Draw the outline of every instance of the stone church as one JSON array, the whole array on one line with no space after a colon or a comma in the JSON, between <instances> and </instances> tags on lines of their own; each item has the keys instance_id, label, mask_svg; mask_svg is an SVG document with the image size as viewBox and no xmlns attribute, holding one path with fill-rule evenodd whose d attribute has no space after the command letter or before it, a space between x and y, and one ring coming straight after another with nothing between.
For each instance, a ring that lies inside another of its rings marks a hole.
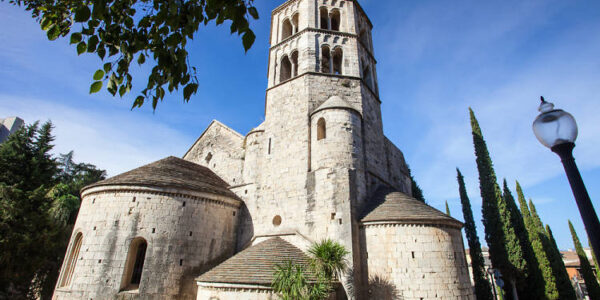
<instances>
[{"instance_id":1,"label":"stone church","mask_svg":"<svg viewBox=\"0 0 600 300\"><path fill-rule=\"evenodd\" d=\"M82 191L82 202L54 295L54 299L203 299L218 300L241 299L279 299L270 288L275 265L288 261L307 263L306 251L312 243L328 238L343 244L351 252L347 257L349 267L333 297L339 299L474 299L466 263L461 232L462 223L411 197L411 181L403 154L383 133L375 60L371 36L372 24L356 0L288 0L272 11L268 78L265 101L265 121L244 135L214 120L182 158L168 157L86 187Z\"/></svg>"}]
</instances>

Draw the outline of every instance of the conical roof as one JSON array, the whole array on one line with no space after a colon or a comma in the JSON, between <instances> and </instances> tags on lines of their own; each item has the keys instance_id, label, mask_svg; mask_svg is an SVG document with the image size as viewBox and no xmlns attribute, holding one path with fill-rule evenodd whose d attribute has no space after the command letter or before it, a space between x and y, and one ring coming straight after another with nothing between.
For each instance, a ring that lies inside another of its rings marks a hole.
<instances>
[{"instance_id":1,"label":"conical roof","mask_svg":"<svg viewBox=\"0 0 600 300\"><path fill-rule=\"evenodd\" d=\"M336 108L349 109L354 111L360 114L360 112L353 106L349 103L338 96L332 96L318 107L311 113L311 115L323 110L327 109Z\"/></svg>"},{"instance_id":2,"label":"conical roof","mask_svg":"<svg viewBox=\"0 0 600 300\"><path fill-rule=\"evenodd\" d=\"M410 224L437 224L441 223L461 228L463 224L459 221L432 207L404 193L396 191L392 189L383 187L377 190L364 209L361 220L363 223L378 222L386 222Z\"/></svg>"},{"instance_id":3,"label":"conical roof","mask_svg":"<svg viewBox=\"0 0 600 300\"><path fill-rule=\"evenodd\" d=\"M244 284L270 286L274 278L275 266L282 265L290 261L295 264L299 264L304 266L308 278L307 279L311 281L317 277L307 268L309 264L309 257L296 247L279 237L274 237L248 248L244 250L212 269L197 278L198 282L217 283Z\"/></svg>"},{"instance_id":4,"label":"conical roof","mask_svg":"<svg viewBox=\"0 0 600 300\"><path fill-rule=\"evenodd\" d=\"M228 189L228 184L208 168L180 158L170 156L168 157L146 165L84 187L82 191L93 187L115 185L122 185L184 189L201 192L213 193L228 196L235 197L235 194Z\"/></svg>"}]
</instances>

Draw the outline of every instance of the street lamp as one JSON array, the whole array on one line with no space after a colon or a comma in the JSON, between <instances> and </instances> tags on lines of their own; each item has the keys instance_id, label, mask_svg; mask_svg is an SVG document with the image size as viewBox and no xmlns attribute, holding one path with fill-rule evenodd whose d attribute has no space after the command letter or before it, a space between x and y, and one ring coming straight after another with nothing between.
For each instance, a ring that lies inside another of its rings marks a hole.
<instances>
[{"instance_id":1,"label":"street lamp","mask_svg":"<svg viewBox=\"0 0 600 300\"><path fill-rule=\"evenodd\" d=\"M572 115L560 109L555 109L553 104L545 101L541 96L541 103L538 110L541 112L534 121L532 126L535 135L540 142L545 146L549 148L560 157L581 215L592 247L596 257L600 257L600 223L572 154L573 149L575 146L574 142L578 133L576 122Z\"/></svg>"}]
</instances>

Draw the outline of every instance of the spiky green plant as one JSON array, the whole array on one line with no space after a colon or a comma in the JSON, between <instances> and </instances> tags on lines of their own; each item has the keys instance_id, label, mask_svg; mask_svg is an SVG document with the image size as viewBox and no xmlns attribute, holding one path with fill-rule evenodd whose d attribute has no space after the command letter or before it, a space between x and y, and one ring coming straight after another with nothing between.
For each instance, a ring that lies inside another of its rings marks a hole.
<instances>
[{"instance_id":1,"label":"spiky green plant","mask_svg":"<svg viewBox=\"0 0 600 300\"><path fill-rule=\"evenodd\" d=\"M333 280L336 278L340 278L342 273L346 270L348 264L345 256L349 254L349 253L344 246L330 239L325 239L320 242L314 243L308 251L311 257L311 263L318 274L323 274L327 278Z\"/></svg>"},{"instance_id":2,"label":"spiky green plant","mask_svg":"<svg viewBox=\"0 0 600 300\"><path fill-rule=\"evenodd\" d=\"M593 272L587 256L584 251L582 245L572 224L570 220L568 222L571 233L576 251L579 258L581 268L580 272L585 282L588 294L590 298L595 300L600 298L600 286Z\"/></svg>"}]
</instances>

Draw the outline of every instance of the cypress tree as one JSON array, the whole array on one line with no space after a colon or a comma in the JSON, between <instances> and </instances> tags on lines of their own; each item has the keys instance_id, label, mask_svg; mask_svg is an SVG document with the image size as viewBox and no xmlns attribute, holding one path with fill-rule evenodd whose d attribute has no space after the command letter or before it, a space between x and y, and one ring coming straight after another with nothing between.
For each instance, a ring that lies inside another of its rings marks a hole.
<instances>
[{"instance_id":1,"label":"cypress tree","mask_svg":"<svg viewBox=\"0 0 600 300\"><path fill-rule=\"evenodd\" d=\"M423 193L422 189L420 187L413 176L410 168L408 168L409 173L411 180L411 189L413 198L414 198L424 203L426 203Z\"/></svg>"},{"instance_id":2,"label":"cypress tree","mask_svg":"<svg viewBox=\"0 0 600 300\"><path fill-rule=\"evenodd\" d=\"M511 218L499 187L491 159L478 122L471 108L469 108L472 132L480 184L480 189L482 201L482 209L483 221L485 232L485 238L489 247L490 257L493 267L500 270L504 279L508 284L505 285L506 295L516 294L516 283L520 270L524 269L526 263L522 257L522 251L517 237L511 222Z\"/></svg>"},{"instance_id":3,"label":"cypress tree","mask_svg":"<svg viewBox=\"0 0 600 300\"><path fill-rule=\"evenodd\" d=\"M459 186L459 191L462 207L465 224L464 226L469 248L473 275L473 279L475 284L475 294L477 300L492 300L493 296L491 290L491 286L485 276L485 268L483 254L482 256L480 242L477 233L470 202L466 190L463 176L457 167L457 178Z\"/></svg>"},{"instance_id":4,"label":"cypress tree","mask_svg":"<svg viewBox=\"0 0 600 300\"><path fill-rule=\"evenodd\" d=\"M450 210L448 204L447 200L445 203L446 210L446 214L449 216L451 216Z\"/></svg>"},{"instance_id":5,"label":"cypress tree","mask_svg":"<svg viewBox=\"0 0 600 300\"><path fill-rule=\"evenodd\" d=\"M535 229L538 233L538 235L542 243L543 249L549 261L556 286L556 288L559 294L559 299L576 299L576 295L563 262L562 257L553 237L546 231L544 226L531 199L529 201L529 207L531 216L531 220Z\"/></svg>"},{"instance_id":6,"label":"cypress tree","mask_svg":"<svg viewBox=\"0 0 600 300\"><path fill-rule=\"evenodd\" d=\"M514 198L509 188L505 179L503 181L503 197L510 216L510 220L518 240L522 252L518 254L517 259L522 258L526 263L519 262L522 267L519 270L520 274L519 291L519 295L531 299L540 299L545 297L551 299L558 299L558 294L554 288L555 297L549 297L544 293L545 289L544 279L543 279L537 257L535 255L523 217L517 206Z\"/></svg>"},{"instance_id":7,"label":"cypress tree","mask_svg":"<svg viewBox=\"0 0 600 300\"><path fill-rule=\"evenodd\" d=\"M571 233L576 251L579 258L580 264L580 270L581 274L584 279L589 297L593 300L600 299L600 287L597 280L593 273L593 271L586 255L574 228L570 220L568 222Z\"/></svg>"},{"instance_id":8,"label":"cypress tree","mask_svg":"<svg viewBox=\"0 0 600 300\"><path fill-rule=\"evenodd\" d=\"M592 247L590 243L588 243L588 245L591 250L592 257L594 264L594 268L596 273L596 277L599 278L600 276L600 267L593 248ZM589 242L589 237L588 240Z\"/></svg>"}]
</instances>

